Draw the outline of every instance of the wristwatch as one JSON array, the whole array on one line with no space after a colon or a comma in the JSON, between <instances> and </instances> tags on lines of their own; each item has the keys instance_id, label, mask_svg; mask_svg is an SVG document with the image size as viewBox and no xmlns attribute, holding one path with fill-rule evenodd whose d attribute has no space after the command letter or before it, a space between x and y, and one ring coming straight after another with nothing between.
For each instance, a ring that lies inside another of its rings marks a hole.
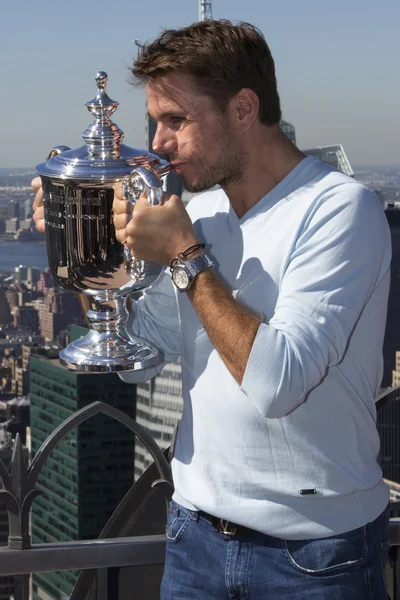
<instances>
[{"instance_id":1,"label":"wristwatch","mask_svg":"<svg viewBox=\"0 0 400 600\"><path fill-rule=\"evenodd\" d=\"M190 289L196 276L206 268L215 266L205 253L192 259L182 260L180 259L175 261L171 268L171 274L172 280L180 292L184 292Z\"/></svg>"}]
</instances>

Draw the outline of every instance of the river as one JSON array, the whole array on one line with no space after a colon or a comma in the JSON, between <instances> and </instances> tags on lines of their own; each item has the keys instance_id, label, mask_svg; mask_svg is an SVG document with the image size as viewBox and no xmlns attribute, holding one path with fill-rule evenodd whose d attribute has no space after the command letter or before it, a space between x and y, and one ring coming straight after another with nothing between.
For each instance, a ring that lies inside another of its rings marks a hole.
<instances>
[{"instance_id":1,"label":"river","mask_svg":"<svg viewBox=\"0 0 400 600\"><path fill-rule=\"evenodd\" d=\"M0 241L0 271L8 271L13 272L16 266L23 265L29 267L36 267L43 271L48 267L46 248L45 242L43 241L22 242L16 241Z\"/></svg>"}]
</instances>

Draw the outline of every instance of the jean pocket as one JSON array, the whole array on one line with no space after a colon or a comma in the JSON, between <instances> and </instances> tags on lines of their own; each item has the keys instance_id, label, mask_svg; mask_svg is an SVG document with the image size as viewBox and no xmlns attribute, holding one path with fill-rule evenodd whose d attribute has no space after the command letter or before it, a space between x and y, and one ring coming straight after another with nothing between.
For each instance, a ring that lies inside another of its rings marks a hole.
<instances>
[{"instance_id":1,"label":"jean pocket","mask_svg":"<svg viewBox=\"0 0 400 600\"><path fill-rule=\"evenodd\" d=\"M367 546L365 542L365 532L363 527L359 529L339 535L326 538L307 540L283 540L284 551L292 566L297 570L305 574L318 576L338 574L349 570L358 568L367 564Z\"/></svg>"},{"instance_id":2,"label":"jean pocket","mask_svg":"<svg viewBox=\"0 0 400 600\"><path fill-rule=\"evenodd\" d=\"M169 510L167 527L166 536L167 540L171 542L177 542L181 539L183 534L187 527L191 519L190 511L179 506L175 502L171 501Z\"/></svg>"}]
</instances>

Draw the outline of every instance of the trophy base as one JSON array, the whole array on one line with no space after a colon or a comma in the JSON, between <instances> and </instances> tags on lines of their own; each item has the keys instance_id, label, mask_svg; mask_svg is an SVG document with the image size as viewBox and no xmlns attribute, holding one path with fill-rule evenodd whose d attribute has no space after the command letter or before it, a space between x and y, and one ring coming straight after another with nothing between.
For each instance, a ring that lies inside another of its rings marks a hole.
<instances>
[{"instance_id":1,"label":"trophy base","mask_svg":"<svg viewBox=\"0 0 400 600\"><path fill-rule=\"evenodd\" d=\"M71 343L59 353L59 359L61 364L71 370L84 372L97 373L140 370L155 366L158 361L158 350L145 341L138 339L126 340L113 333L99 333L92 330L85 336Z\"/></svg>"}]
</instances>

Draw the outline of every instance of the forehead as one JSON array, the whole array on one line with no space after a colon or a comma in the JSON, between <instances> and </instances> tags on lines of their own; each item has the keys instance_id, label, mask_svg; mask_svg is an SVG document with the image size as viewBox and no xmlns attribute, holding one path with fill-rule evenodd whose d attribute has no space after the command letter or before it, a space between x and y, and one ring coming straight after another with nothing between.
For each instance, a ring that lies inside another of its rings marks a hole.
<instances>
[{"instance_id":1,"label":"forehead","mask_svg":"<svg viewBox=\"0 0 400 600\"><path fill-rule=\"evenodd\" d=\"M195 114L205 109L209 110L212 106L212 99L204 94L200 94L196 88L192 77L186 74L176 73L172 73L158 78L154 82L146 84L146 89L149 113L156 119L166 113L181 112Z\"/></svg>"}]
</instances>

